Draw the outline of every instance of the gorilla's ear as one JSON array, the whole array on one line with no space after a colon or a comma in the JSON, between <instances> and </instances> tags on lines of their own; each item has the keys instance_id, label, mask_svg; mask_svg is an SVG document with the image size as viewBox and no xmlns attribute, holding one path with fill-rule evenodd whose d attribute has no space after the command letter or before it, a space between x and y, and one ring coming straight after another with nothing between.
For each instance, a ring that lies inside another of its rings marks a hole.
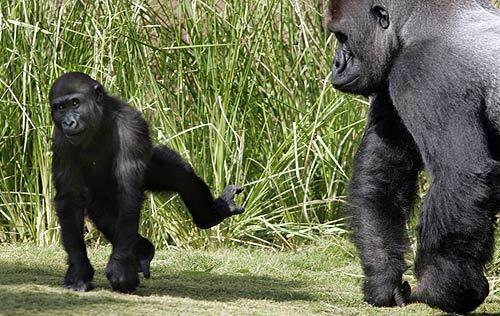
<instances>
[{"instance_id":1,"label":"gorilla's ear","mask_svg":"<svg viewBox=\"0 0 500 316\"><path fill-rule=\"evenodd\" d=\"M95 84L93 87L94 91L96 95L96 100L99 104L103 99L104 93L104 91L103 87L99 84Z\"/></svg>"},{"instance_id":2,"label":"gorilla's ear","mask_svg":"<svg viewBox=\"0 0 500 316\"><path fill-rule=\"evenodd\" d=\"M372 7L372 12L373 14L378 20L379 25L384 29L388 28L390 24L389 14L386 9L382 6L378 5L376 5Z\"/></svg>"}]
</instances>

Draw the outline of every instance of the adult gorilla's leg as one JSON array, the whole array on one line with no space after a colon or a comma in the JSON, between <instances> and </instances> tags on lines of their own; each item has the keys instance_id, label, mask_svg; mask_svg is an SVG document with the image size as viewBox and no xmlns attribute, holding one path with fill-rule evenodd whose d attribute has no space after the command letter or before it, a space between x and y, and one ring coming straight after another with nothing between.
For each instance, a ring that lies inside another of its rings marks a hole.
<instances>
[{"instance_id":1,"label":"adult gorilla's leg","mask_svg":"<svg viewBox=\"0 0 500 316\"><path fill-rule=\"evenodd\" d=\"M99 231L101 231L109 242L114 243L115 226L117 221L117 212L116 207L111 202L107 202L104 200L93 200L89 205L88 215L94 223ZM145 278L150 278L150 263L154 257L155 251L154 245L147 239L139 234L138 235L137 240L134 246L133 254L134 253L139 271L142 272Z\"/></svg>"},{"instance_id":2,"label":"adult gorilla's leg","mask_svg":"<svg viewBox=\"0 0 500 316\"><path fill-rule=\"evenodd\" d=\"M405 224L416 194L417 176L421 166L420 156L411 137L395 112L390 99L385 93L372 99L369 119L364 136L356 157L352 179L349 186L348 213L354 232L355 242L358 247L365 275L364 290L365 300L372 305L381 306L404 305L408 300L410 289L407 283L402 284L402 275L406 268L404 254L408 247L408 239Z\"/></svg>"},{"instance_id":3,"label":"adult gorilla's leg","mask_svg":"<svg viewBox=\"0 0 500 316\"><path fill-rule=\"evenodd\" d=\"M180 157L177 152L167 147L155 147L145 175L144 184L146 190L159 191L165 191L178 192L193 218L194 223L200 228L204 229L209 228L218 224L226 218L236 214L242 213L243 209L235 204L233 200L234 196L243 190L239 187L231 185L226 188L219 198L215 199L214 198L205 182L197 176L190 164Z\"/></svg>"},{"instance_id":4,"label":"adult gorilla's leg","mask_svg":"<svg viewBox=\"0 0 500 316\"><path fill-rule=\"evenodd\" d=\"M55 201L59 223L60 222L63 245L68 255L69 266L64 281L64 287L78 291L87 291L93 288L92 282L94 270L89 261L87 254L83 236L84 222L84 201L83 197L75 193L66 193L60 189L55 197Z\"/></svg>"},{"instance_id":5,"label":"adult gorilla's leg","mask_svg":"<svg viewBox=\"0 0 500 316\"><path fill-rule=\"evenodd\" d=\"M420 95L411 103L404 103L397 109L420 149L425 165L431 176L432 183L425 200L419 226L419 240L417 257L415 263L415 271L420 283L415 295L416 299L449 312L467 313L483 302L489 292L488 282L484 275L484 266L491 259L494 242L493 235L493 220L496 209L492 202L496 199L498 192L492 182L497 180L498 164L491 157L481 109L473 107L481 102L477 100L468 100L465 90L463 96L452 92L439 94L439 97L448 96L453 99L433 102L430 95Z\"/></svg>"}]
</instances>

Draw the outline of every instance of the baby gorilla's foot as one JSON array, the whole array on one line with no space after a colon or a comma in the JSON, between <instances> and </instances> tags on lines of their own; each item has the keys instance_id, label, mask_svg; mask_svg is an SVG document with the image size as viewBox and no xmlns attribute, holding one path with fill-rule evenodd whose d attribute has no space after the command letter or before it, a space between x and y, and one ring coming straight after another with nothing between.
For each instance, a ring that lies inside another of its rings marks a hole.
<instances>
[{"instance_id":1,"label":"baby gorilla's foot","mask_svg":"<svg viewBox=\"0 0 500 316\"><path fill-rule=\"evenodd\" d=\"M70 263L66 275L64 279L64 287L76 291L83 291L81 292L90 291L94 287L92 283L94 273L94 269L88 261L80 263Z\"/></svg>"},{"instance_id":2,"label":"baby gorilla's foot","mask_svg":"<svg viewBox=\"0 0 500 316\"><path fill-rule=\"evenodd\" d=\"M134 291L137 287L139 285L138 268L135 256L132 254L112 254L106 268L106 275L114 291L126 293L130 293Z\"/></svg>"},{"instance_id":3,"label":"baby gorilla's foot","mask_svg":"<svg viewBox=\"0 0 500 316\"><path fill-rule=\"evenodd\" d=\"M240 214L244 212L243 208L235 203L234 200L235 195L243 192L243 188L235 185L228 185L217 199L214 200L214 214L208 219L204 221L195 220L195 224L202 229L206 229L214 226L220 223L225 219L234 215Z\"/></svg>"},{"instance_id":4,"label":"baby gorilla's foot","mask_svg":"<svg viewBox=\"0 0 500 316\"><path fill-rule=\"evenodd\" d=\"M154 256L155 252L155 248L153 244L147 239L141 236L139 236L136 244L134 248L134 255L135 255L138 268L138 272L142 272L145 278L148 279L150 278L150 263Z\"/></svg>"}]
</instances>

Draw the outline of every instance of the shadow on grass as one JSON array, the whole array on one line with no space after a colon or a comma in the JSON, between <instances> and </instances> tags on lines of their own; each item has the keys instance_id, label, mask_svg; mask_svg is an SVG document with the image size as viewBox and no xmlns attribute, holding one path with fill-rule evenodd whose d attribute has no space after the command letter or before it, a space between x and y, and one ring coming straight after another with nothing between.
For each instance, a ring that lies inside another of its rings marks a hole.
<instances>
[{"instance_id":1,"label":"shadow on grass","mask_svg":"<svg viewBox=\"0 0 500 316\"><path fill-rule=\"evenodd\" d=\"M0 261L0 285L12 285L31 284L51 286L52 285L62 285L62 280L64 276L64 271L56 268L40 267L35 267L31 265L25 265L21 263L6 263Z\"/></svg>"},{"instance_id":2,"label":"shadow on grass","mask_svg":"<svg viewBox=\"0 0 500 316\"><path fill-rule=\"evenodd\" d=\"M122 295L112 292L102 270L98 268L96 272L96 289L90 293L78 293L62 290L61 285L64 272L64 268L59 267L37 267L28 264L0 262L0 314L21 314L56 311L75 312L85 313L94 311L113 312L142 304L146 306L157 304L163 305L162 301L150 301L147 297L165 297L167 302L169 297L188 298L201 301L226 302L235 301L239 299L264 300L280 302L303 301L320 301L325 298L318 294L314 294L313 285L299 281L288 281L265 276L257 276L249 273L235 274L220 274L205 272L196 272L190 271L184 272L153 271L152 279L144 280L141 276L141 284L135 295ZM473 315L500 315L497 313L478 313Z\"/></svg>"},{"instance_id":3,"label":"shadow on grass","mask_svg":"<svg viewBox=\"0 0 500 316\"><path fill-rule=\"evenodd\" d=\"M271 300L280 302L300 300L307 301L315 301L319 299L304 290L305 283L297 281L287 281L264 276L257 276L249 274L230 274L200 273L178 274L160 273L152 275L152 279L143 282L144 287L138 289L137 294L141 296L159 295L163 295L187 298L198 300L223 301L232 301L242 298L258 300Z\"/></svg>"},{"instance_id":4,"label":"shadow on grass","mask_svg":"<svg viewBox=\"0 0 500 316\"><path fill-rule=\"evenodd\" d=\"M44 289L21 288L11 289L4 289L0 288L0 315L25 315L30 312L46 312L59 310L70 311L77 311L82 309L91 310L95 307L100 306L104 306L109 309L122 306L123 303L128 303L125 299L119 299L107 296L89 296L83 297L74 293L49 292Z\"/></svg>"},{"instance_id":5,"label":"shadow on grass","mask_svg":"<svg viewBox=\"0 0 500 316\"><path fill-rule=\"evenodd\" d=\"M26 312L35 312L57 310L77 310L83 307L87 309L92 309L92 306L118 306L127 300L106 296L98 296L94 295L84 296L76 292L62 290L62 280L64 272L57 268L51 269L45 267L41 268L28 265L7 263L0 262L0 314L4 315L17 314L26 314Z\"/></svg>"},{"instance_id":6,"label":"shadow on grass","mask_svg":"<svg viewBox=\"0 0 500 316\"><path fill-rule=\"evenodd\" d=\"M161 296L187 298L203 301L213 301L228 302L240 299L269 300L281 302L298 300L309 301L318 300L314 296L304 290L305 283L296 281L287 281L269 277L246 274L223 275L212 273L171 273L153 272L152 279L146 281L141 275L141 285L134 295L138 297ZM51 310L67 309L75 310L81 307L88 308L92 305L102 305L112 309L114 305L118 306L123 303L130 303L130 296L121 297L111 293L111 289L101 269L97 268L94 284L97 288L93 291L109 290L109 294L101 291L102 295L76 293L71 291L61 291L64 272L61 268L36 267L29 265L0 262L0 312L8 313L22 310L33 311L42 309Z\"/></svg>"}]
</instances>

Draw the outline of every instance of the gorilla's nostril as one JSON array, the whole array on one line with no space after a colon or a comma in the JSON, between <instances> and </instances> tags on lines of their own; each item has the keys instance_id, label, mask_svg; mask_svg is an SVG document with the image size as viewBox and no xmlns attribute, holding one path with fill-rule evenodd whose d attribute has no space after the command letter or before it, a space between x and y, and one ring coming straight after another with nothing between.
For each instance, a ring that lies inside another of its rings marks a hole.
<instances>
[{"instance_id":1,"label":"gorilla's nostril","mask_svg":"<svg viewBox=\"0 0 500 316\"><path fill-rule=\"evenodd\" d=\"M344 33L340 32L334 32L334 35L339 43L343 43L347 42L347 37Z\"/></svg>"},{"instance_id":2,"label":"gorilla's nostril","mask_svg":"<svg viewBox=\"0 0 500 316\"><path fill-rule=\"evenodd\" d=\"M71 118L63 121L62 124L65 129L70 129L78 127L76 126L78 125L76 120Z\"/></svg>"},{"instance_id":3,"label":"gorilla's nostril","mask_svg":"<svg viewBox=\"0 0 500 316\"><path fill-rule=\"evenodd\" d=\"M344 71L347 65L347 62L346 53L344 50L340 49L339 48L336 52L334 60L334 68L335 68L337 73L340 73Z\"/></svg>"}]
</instances>

